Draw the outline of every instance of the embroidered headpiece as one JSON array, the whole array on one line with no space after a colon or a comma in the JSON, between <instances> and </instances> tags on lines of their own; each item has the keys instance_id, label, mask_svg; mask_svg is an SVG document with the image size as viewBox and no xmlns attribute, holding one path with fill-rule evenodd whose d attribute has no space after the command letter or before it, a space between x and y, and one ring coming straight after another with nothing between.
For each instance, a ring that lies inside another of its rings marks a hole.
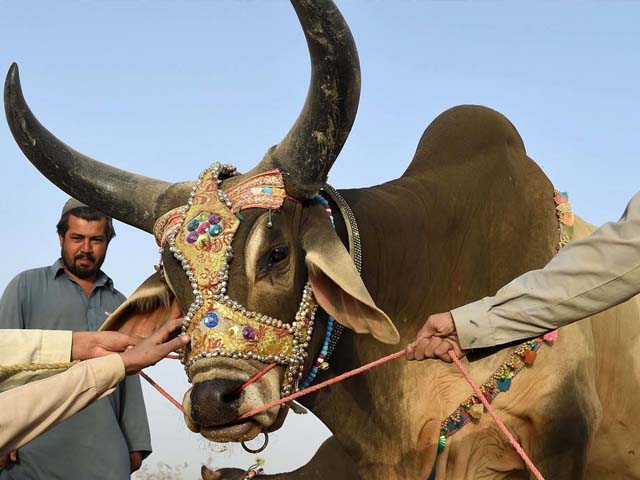
<instances>
[{"instance_id":1,"label":"embroidered headpiece","mask_svg":"<svg viewBox=\"0 0 640 480\"><path fill-rule=\"evenodd\" d=\"M187 205L173 210L159 218L154 227L154 234L159 245L166 246L181 263L194 291L195 299L185 316L183 331L191 336L190 348L185 349L181 359L189 376L189 368L200 359L221 356L279 363L288 366L281 394L289 395L300 377L313 326L313 320L317 305L309 284L305 286L299 309L293 322L289 323L255 312L251 312L227 295L229 266L232 256L232 242L240 221L237 214L241 208L261 208L278 210L282 205L286 195L281 173L275 170L256 175L235 186L226 193L219 188L222 181L221 176L236 173L233 167L215 164L201 174Z\"/></svg>"}]
</instances>

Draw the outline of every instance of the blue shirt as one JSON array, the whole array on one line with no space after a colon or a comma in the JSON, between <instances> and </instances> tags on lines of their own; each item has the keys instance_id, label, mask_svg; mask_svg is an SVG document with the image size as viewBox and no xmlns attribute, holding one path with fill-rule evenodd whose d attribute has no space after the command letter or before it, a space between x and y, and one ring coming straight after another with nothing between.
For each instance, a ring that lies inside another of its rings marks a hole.
<instances>
[{"instance_id":1,"label":"blue shirt","mask_svg":"<svg viewBox=\"0 0 640 480\"><path fill-rule=\"evenodd\" d=\"M98 401L34 440L19 450L19 463L0 473L0 480L13 479L93 479L130 479L129 451L151 451L149 428L140 383L138 376L127 376L112 395ZM58 259L51 267L37 268L20 273L8 285L0 301L0 328L62 329L76 331L97 330L108 315L124 301L125 297L114 288L112 280L100 270L89 298L81 287L64 272L62 260Z\"/></svg>"}]
</instances>

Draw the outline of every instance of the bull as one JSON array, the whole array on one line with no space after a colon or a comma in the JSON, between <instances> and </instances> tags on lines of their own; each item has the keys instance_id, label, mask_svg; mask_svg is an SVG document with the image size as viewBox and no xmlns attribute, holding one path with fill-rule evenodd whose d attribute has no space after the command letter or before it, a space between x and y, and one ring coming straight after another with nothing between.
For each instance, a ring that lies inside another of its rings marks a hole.
<instances>
[{"instance_id":1,"label":"bull","mask_svg":"<svg viewBox=\"0 0 640 480\"><path fill-rule=\"evenodd\" d=\"M290 406L275 407L242 423L235 421L244 413L298 388L313 370L321 381L390 353L412 340L426 317L492 293L515 276L546 264L560 240L552 184L526 152L516 128L500 113L481 106L460 106L444 112L428 126L406 171L400 178L378 186L331 193L318 202L319 191L332 192L324 182L354 123L361 86L357 50L345 20L330 0L292 0L309 47L312 66L310 88L301 114L282 141L269 149L256 167L242 175L220 165L206 171L198 182L170 183L125 172L85 156L63 143L37 121L23 97L16 64L10 68L5 85L5 111L14 138L28 159L59 188L115 218L156 235L161 246L161 266L107 321L106 328L145 335L171 317L186 316L184 330L198 340L181 354L193 386L184 396L185 420L190 429L215 442L243 442L282 426ZM636 419L640 408L639 374L631 353L640 333L640 305L636 297L618 307L563 329L554 345L542 347L535 364L522 370L509 389L495 398L494 406L539 468L549 479L640 478L640 462L634 461L640 438ZM528 479L526 468L488 417L481 415L438 448L444 419L470 395L469 388L454 367L438 362L419 364L397 361L303 398L302 402L334 433L309 463L294 472L268 478L426 478L435 466L437 478ZM508 346L479 354L468 366L475 379L488 379L519 346ZM271 361L279 366L243 391L238 388ZM587 236L593 227L576 218L575 237ZM238 471L229 469L208 474L215 478L238 478ZM335 321L344 327L341 336L327 334ZM347 248L360 245L363 254L351 256ZM334 226L327 218L327 208L333 213ZM257 182L272 178L266 187Z\"/></svg>"}]
</instances>

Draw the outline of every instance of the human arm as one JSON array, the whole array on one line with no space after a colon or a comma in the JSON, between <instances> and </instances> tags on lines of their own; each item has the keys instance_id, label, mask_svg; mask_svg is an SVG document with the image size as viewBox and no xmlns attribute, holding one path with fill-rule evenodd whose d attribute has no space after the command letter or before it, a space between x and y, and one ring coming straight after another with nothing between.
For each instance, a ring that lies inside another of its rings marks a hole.
<instances>
[{"instance_id":1,"label":"human arm","mask_svg":"<svg viewBox=\"0 0 640 480\"><path fill-rule=\"evenodd\" d=\"M10 329L0 329L0 365L16 365L40 363L55 363L68 362L71 356L73 335L71 331L57 330L40 330Z\"/></svg>"},{"instance_id":2,"label":"human arm","mask_svg":"<svg viewBox=\"0 0 640 480\"><path fill-rule=\"evenodd\" d=\"M81 410L94 401L112 393L119 382L124 378L125 372L124 363L118 354L111 355L82 362L61 373L45 379L17 387L0 394L0 456L25 444L63 420Z\"/></svg>"},{"instance_id":3,"label":"human arm","mask_svg":"<svg viewBox=\"0 0 640 480\"><path fill-rule=\"evenodd\" d=\"M129 348L138 344L141 339L137 337L119 332L109 331L100 331L96 332L90 331L84 332L73 332L72 339L71 360L84 360L98 357L114 353L123 352Z\"/></svg>"},{"instance_id":4,"label":"human arm","mask_svg":"<svg viewBox=\"0 0 640 480\"><path fill-rule=\"evenodd\" d=\"M30 314L30 307L25 280L24 271L11 280L5 289L0 300L0 341L0 365L21 365L35 363L57 363L68 362L71 349L71 332L46 332L41 330L34 333L25 333L26 319ZM55 373L55 371L37 370L29 371L1 370L0 375L0 392L45 376Z\"/></svg>"},{"instance_id":5,"label":"human arm","mask_svg":"<svg viewBox=\"0 0 640 480\"><path fill-rule=\"evenodd\" d=\"M487 297L451 311L448 318L446 313L430 317L413 344L413 352L422 350L427 354L426 358L443 357L434 353L437 346L432 345L426 350L428 342L419 343L421 338L438 338L453 341L462 349L481 348L537 336L599 312L623 302L640 292L640 191L632 198L620 220L603 225L588 237L568 244L542 269L525 273L502 288L492 297ZM408 358L413 358L414 354L408 348ZM442 339L433 343L442 344Z\"/></svg>"},{"instance_id":6,"label":"human arm","mask_svg":"<svg viewBox=\"0 0 640 480\"><path fill-rule=\"evenodd\" d=\"M0 334L0 366L14 366L32 364L63 364L72 360L84 360L113 353L122 352L129 347L137 344L141 339L118 332L74 332L59 330L51 330L1 329ZM45 374L55 372L43 370L21 371L8 369L0 370L0 391L4 391L40 378Z\"/></svg>"},{"instance_id":7,"label":"human arm","mask_svg":"<svg viewBox=\"0 0 640 480\"><path fill-rule=\"evenodd\" d=\"M174 320L169 322L134 348L120 354L114 354L82 362L64 372L44 380L21 386L0 394L0 456L21 446L68 417L81 410L94 401L112 393L125 374L133 374L165 357L170 352L185 345L188 341L188 337L182 336L169 340L171 333L182 324L180 320Z\"/></svg>"}]
</instances>

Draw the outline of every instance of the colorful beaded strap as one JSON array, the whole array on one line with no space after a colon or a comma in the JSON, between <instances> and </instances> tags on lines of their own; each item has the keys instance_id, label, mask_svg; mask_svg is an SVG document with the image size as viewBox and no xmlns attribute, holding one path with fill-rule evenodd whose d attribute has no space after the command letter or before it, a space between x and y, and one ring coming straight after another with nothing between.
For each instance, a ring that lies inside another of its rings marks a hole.
<instances>
[{"instance_id":1,"label":"colorful beaded strap","mask_svg":"<svg viewBox=\"0 0 640 480\"><path fill-rule=\"evenodd\" d=\"M517 347L480 387L481 391L490 404L501 392L509 391L513 379L520 371L526 367L532 366L537 356L538 351L544 343L551 344L556 340L558 334L557 330L548 333L538 338L525 342ZM438 441L438 453L446 447L447 438L455 434L465 425L470 422L479 420L485 410L480 399L475 394L470 396L455 409L441 424L440 435ZM559 226L559 241L556 249L559 250L571 240L573 234L574 218L568 199L567 193L554 190L554 199Z\"/></svg>"},{"instance_id":2,"label":"colorful beaded strap","mask_svg":"<svg viewBox=\"0 0 640 480\"><path fill-rule=\"evenodd\" d=\"M330 342L334 333L334 328L337 324L332 316L327 315L327 324L322 346L319 355L305 378L299 385L299 389L304 389L310 386L316 378L319 370L327 370L329 367L328 358L330 353L329 350ZM323 207L335 230L335 224L333 214L328 201L319 194L315 198Z\"/></svg>"},{"instance_id":3,"label":"colorful beaded strap","mask_svg":"<svg viewBox=\"0 0 640 480\"><path fill-rule=\"evenodd\" d=\"M557 337L557 330L540 337L523 343L512 353L508 357L480 387L480 389L489 403L492 403L499 393L509 391L513 379L524 367L533 365L538 351L543 343L552 343ZM438 452L442 451L446 445L446 439L454 434L469 422L479 420L485 410L479 398L474 394L469 397L457 407L455 411L442 422L438 446Z\"/></svg>"}]
</instances>

